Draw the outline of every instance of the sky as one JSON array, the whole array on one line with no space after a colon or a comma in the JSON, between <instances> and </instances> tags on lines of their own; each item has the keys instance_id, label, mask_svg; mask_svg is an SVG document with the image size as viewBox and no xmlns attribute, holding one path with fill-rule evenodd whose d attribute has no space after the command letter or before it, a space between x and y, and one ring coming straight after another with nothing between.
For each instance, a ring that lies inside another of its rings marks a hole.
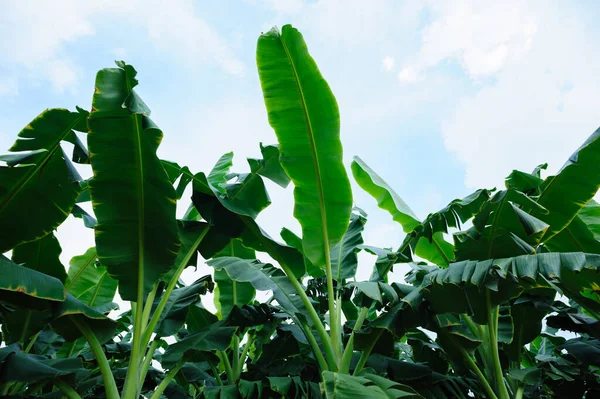
<instances>
[{"instance_id":1,"label":"sky","mask_svg":"<svg viewBox=\"0 0 600 399\"><path fill-rule=\"evenodd\" d=\"M189 166L193 172L208 171L222 153L234 151L234 171L247 171L246 157L259 157L259 143L272 144L277 140L268 123L255 63L257 36L273 27L291 23L303 33L308 47L338 100L341 117L341 137L347 169L356 154L380 174L421 218L478 188L502 187L504 178L514 169L529 171L541 163L549 163L548 173L555 173L571 154L600 124L600 31L594 18L600 6L592 1L365 1L240 0L236 1L146 0L47 1L0 0L0 146L5 151L12 145L19 131L44 109L56 107L89 109L97 70L114 66L113 60L124 60L138 69L138 92L152 110L152 117L165 133L159 156ZM364 236L366 244L384 247L397 247L403 238L401 227L353 182L354 202L370 215ZM299 224L292 218L292 186L285 190L267 182L273 203L257 220L275 238L283 225L299 233ZM93 232L71 217L56 232L63 246L63 264L93 245ZM362 254L359 276L367 279L374 259ZM187 280L209 270L203 266L198 272L186 271ZM398 282L406 269L393 273Z\"/></svg>"}]
</instances>

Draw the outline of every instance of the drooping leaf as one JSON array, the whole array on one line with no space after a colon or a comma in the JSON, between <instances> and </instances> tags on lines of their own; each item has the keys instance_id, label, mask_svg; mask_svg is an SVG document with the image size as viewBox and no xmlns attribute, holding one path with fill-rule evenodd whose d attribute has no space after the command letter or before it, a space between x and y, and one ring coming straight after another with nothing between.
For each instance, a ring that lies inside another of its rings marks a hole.
<instances>
[{"instance_id":1,"label":"drooping leaf","mask_svg":"<svg viewBox=\"0 0 600 399\"><path fill-rule=\"evenodd\" d=\"M192 198L195 208L202 217L211 226L208 234L202 242L199 248L200 253L207 259L212 257L222 250L235 238L240 238L245 246L261 252L265 252L278 261L280 265L285 266L298 278L302 277L305 273L305 267L302 254L293 247L280 244L267 235L251 217L236 214L227 209L215 195L203 173L199 173L194 176L194 192Z\"/></svg>"},{"instance_id":2,"label":"drooping leaf","mask_svg":"<svg viewBox=\"0 0 600 399\"><path fill-rule=\"evenodd\" d=\"M261 142L260 147L263 159L255 159L249 158L248 161L251 171L267 178L284 188L288 186L290 179L281 166L279 148L275 145L269 145L263 146Z\"/></svg>"},{"instance_id":3,"label":"drooping leaf","mask_svg":"<svg viewBox=\"0 0 600 399\"><path fill-rule=\"evenodd\" d=\"M180 361L185 356L190 354L195 351L210 351L217 350L224 351L229 345L236 328L234 327L226 327L221 324L217 323L213 325L189 335L183 339L169 346L162 357L161 362L164 367L168 368L172 367Z\"/></svg>"},{"instance_id":4,"label":"drooping leaf","mask_svg":"<svg viewBox=\"0 0 600 399\"><path fill-rule=\"evenodd\" d=\"M65 220L74 204L80 190L79 184L73 178L71 172L72 166L60 146L61 140L75 142L76 137L73 130L84 130L87 116L87 111L73 112L63 109L51 109L43 112L20 132L17 140L9 151L14 152L25 152L33 155L17 160L12 159L11 166L0 166L0 253L8 251L19 244L41 238L52 231ZM19 164L15 166L15 162L27 162Z\"/></svg>"},{"instance_id":5,"label":"drooping leaf","mask_svg":"<svg viewBox=\"0 0 600 399\"><path fill-rule=\"evenodd\" d=\"M558 233L545 243L546 247L550 250L556 252L564 252L579 251L600 254L600 205L592 199L587 203L563 230Z\"/></svg>"},{"instance_id":6,"label":"drooping leaf","mask_svg":"<svg viewBox=\"0 0 600 399\"><path fill-rule=\"evenodd\" d=\"M400 384L374 374L366 373L360 376L355 376L327 371L323 372L323 385L325 397L329 399L337 398L342 399L357 399L361 398L386 399L409 398L422 398L419 394L407 385Z\"/></svg>"},{"instance_id":7,"label":"drooping leaf","mask_svg":"<svg viewBox=\"0 0 600 399\"><path fill-rule=\"evenodd\" d=\"M155 331L158 337L172 336L179 331L185 322L188 315L188 311L189 307L199 301L199 296L211 291L214 286L210 274L197 280L190 285L173 290L167 301L157 325Z\"/></svg>"},{"instance_id":8,"label":"drooping leaf","mask_svg":"<svg viewBox=\"0 0 600 399\"><path fill-rule=\"evenodd\" d=\"M259 37L257 48L257 65L270 125L275 130L279 143L281 165L294 184L295 211L294 216L299 220L302 230L304 254L317 266L325 265L329 250L341 240L347 228L352 205L352 197L349 180L343 164L340 137L340 121L337 103L328 85L320 73L314 60L310 55L301 34L290 25L285 25L280 33L277 27Z\"/></svg>"},{"instance_id":9,"label":"drooping leaf","mask_svg":"<svg viewBox=\"0 0 600 399\"><path fill-rule=\"evenodd\" d=\"M16 264L4 256L0 254L0 274L2 277L0 280L0 300L19 306L42 309L49 307L49 302L59 302L64 301L65 297L64 287L60 280L32 269L22 266Z\"/></svg>"},{"instance_id":10,"label":"drooping leaf","mask_svg":"<svg viewBox=\"0 0 600 399\"><path fill-rule=\"evenodd\" d=\"M563 230L576 216L583 207L596 193L600 185L600 174L598 170L597 154L600 149L600 129L598 129L572 154L556 176L549 176L542 184L537 202L548 211L547 215L539 209L534 209L531 214L547 223L549 227L542 239L546 242Z\"/></svg>"},{"instance_id":11,"label":"drooping leaf","mask_svg":"<svg viewBox=\"0 0 600 399\"><path fill-rule=\"evenodd\" d=\"M355 179L360 187L376 199L379 207L387 211L391 214L394 221L398 222L406 233L409 233L422 224L414 213L402 199L395 192L391 187L359 158L355 156L351 166ZM439 232L432 235L431 240L426 239L423 237L419 239L413 249L416 255L435 264L442 265L447 265L453 258L453 248L451 244L445 241L442 234Z\"/></svg>"},{"instance_id":12,"label":"drooping leaf","mask_svg":"<svg viewBox=\"0 0 600 399\"><path fill-rule=\"evenodd\" d=\"M257 261L250 260L232 257L218 257L207 262L208 265L213 267L217 270L225 270L230 279L240 282L246 282L251 284L256 290L263 291L273 291L274 296L279 304L291 317L295 317L299 314L303 315L308 319L306 308L286 276L281 270L276 268L269 264L263 264Z\"/></svg>"},{"instance_id":13,"label":"drooping leaf","mask_svg":"<svg viewBox=\"0 0 600 399\"><path fill-rule=\"evenodd\" d=\"M156 153L159 144L162 138L162 133L148 116L150 111L132 89L137 85L135 68L119 63L119 68L105 69L99 72L96 79L96 88L93 100L93 109L88 121L90 131L88 141L94 178L90 183L90 191L94 212L98 219L96 230L96 247L100 263L106 266L111 276L119 281L119 293L124 300L136 300L138 289L143 293L149 292L160 275L171 268L177 255L178 241L175 214L175 191Z\"/></svg>"},{"instance_id":14,"label":"drooping leaf","mask_svg":"<svg viewBox=\"0 0 600 399\"><path fill-rule=\"evenodd\" d=\"M109 318L95 309L85 304L70 294L67 293L65 301L59 304L54 306L54 319L51 323L51 327L60 335L68 341L73 341L83 336L72 320L74 318L80 318L84 319L101 343L103 343L114 337L117 327L117 322ZM111 306L108 310L112 310L115 306Z\"/></svg>"},{"instance_id":15,"label":"drooping leaf","mask_svg":"<svg viewBox=\"0 0 600 399\"><path fill-rule=\"evenodd\" d=\"M43 356L32 355L21 351L17 344L0 348L0 381L4 382L9 381L27 382L30 383L40 381L50 381L58 377L63 377L77 373L84 372L82 361L80 358L61 359L49 359Z\"/></svg>"},{"instance_id":16,"label":"drooping leaf","mask_svg":"<svg viewBox=\"0 0 600 399\"><path fill-rule=\"evenodd\" d=\"M339 282L354 277L358 266L358 259L357 254L360 250L359 246L363 244L362 234L367 219L358 214L353 213L347 230L342 239L331 251L331 263L334 279Z\"/></svg>"},{"instance_id":17,"label":"drooping leaf","mask_svg":"<svg viewBox=\"0 0 600 399\"><path fill-rule=\"evenodd\" d=\"M548 227L546 223L527 213L535 209L541 212L546 212L540 205L522 193L514 190L499 191L488 201L484 204L473 220L473 226L465 232L454 233L457 260L480 260L514 256L533 253Z\"/></svg>"}]
</instances>

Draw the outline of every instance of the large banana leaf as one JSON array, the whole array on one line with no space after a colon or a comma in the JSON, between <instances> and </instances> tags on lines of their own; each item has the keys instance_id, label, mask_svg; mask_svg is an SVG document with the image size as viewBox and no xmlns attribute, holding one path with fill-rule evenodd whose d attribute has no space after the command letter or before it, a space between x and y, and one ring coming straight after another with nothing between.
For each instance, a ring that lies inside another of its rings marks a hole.
<instances>
[{"instance_id":1,"label":"large banana leaf","mask_svg":"<svg viewBox=\"0 0 600 399\"><path fill-rule=\"evenodd\" d=\"M90 131L88 141L94 177L88 186L98 224L95 228L96 247L100 263L106 266L111 276L119 281L119 293L124 300L136 300L138 291L145 293L150 291L154 282L173 266L179 245L175 215L176 209L176 193L156 153L159 144L162 138L162 133L148 116L150 111L133 89L137 84L135 68L119 62L119 68L101 70L97 75L95 92L93 98L93 109L88 122Z\"/></svg>"},{"instance_id":2,"label":"large banana leaf","mask_svg":"<svg viewBox=\"0 0 600 399\"><path fill-rule=\"evenodd\" d=\"M9 166L0 166L0 253L8 251L20 243L31 241L44 236L53 230L65 220L74 204L79 192L79 185L72 174L73 167L60 146L62 139L81 145L73 130L85 130L87 111L73 112L63 109L52 109L43 112L19 133L19 137L9 152L19 152L18 159L6 159Z\"/></svg>"},{"instance_id":3,"label":"large banana leaf","mask_svg":"<svg viewBox=\"0 0 600 399\"><path fill-rule=\"evenodd\" d=\"M406 233L410 233L422 223L408 206L389 185L358 157L354 157L351 167L355 179L359 186L373 197L377 202L379 207L387 211L391 214L394 221L398 222ZM414 249L416 255L435 264L447 266L453 259L453 247L449 242L445 241L441 232L436 232L428 239L422 236L417 242Z\"/></svg>"},{"instance_id":4,"label":"large banana leaf","mask_svg":"<svg viewBox=\"0 0 600 399\"><path fill-rule=\"evenodd\" d=\"M328 251L342 239L348 225L352 204L352 196L349 182L342 158L342 146L340 140L340 121L337 103L327 83L322 76L308 50L301 34L290 25L285 25L280 33L277 27L260 36L257 45L257 65L270 125L275 130L279 143L281 165L294 184L295 209L294 214L302 227L304 253L314 265L324 266L329 255Z\"/></svg>"},{"instance_id":5,"label":"large banana leaf","mask_svg":"<svg viewBox=\"0 0 600 399\"><path fill-rule=\"evenodd\" d=\"M546 222L550 225L542 240L547 241L563 230L572 221L587 202L593 198L600 186L600 177L598 161L598 153L600 149L600 129L598 129L574 152L556 176L550 176L542 183L538 203L550 212L545 216L541 210L534 210L532 215Z\"/></svg>"}]
</instances>

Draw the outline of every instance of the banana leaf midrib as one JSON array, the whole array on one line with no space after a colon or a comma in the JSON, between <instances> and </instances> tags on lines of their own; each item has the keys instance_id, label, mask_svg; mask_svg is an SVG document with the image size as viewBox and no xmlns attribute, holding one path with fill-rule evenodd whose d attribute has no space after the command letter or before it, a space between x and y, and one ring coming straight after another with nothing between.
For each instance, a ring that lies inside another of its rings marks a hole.
<instances>
[{"instance_id":1,"label":"banana leaf midrib","mask_svg":"<svg viewBox=\"0 0 600 399\"><path fill-rule=\"evenodd\" d=\"M79 116L64 132L45 154L45 155L41 161L33 167L31 167L29 172L22 177L15 187L9 194L0 204L0 211L1 213L8 203L10 203L15 198L22 188L26 186L33 176L44 167L54 154L56 150L60 147L60 143L73 129L80 121L81 116Z\"/></svg>"}]
</instances>

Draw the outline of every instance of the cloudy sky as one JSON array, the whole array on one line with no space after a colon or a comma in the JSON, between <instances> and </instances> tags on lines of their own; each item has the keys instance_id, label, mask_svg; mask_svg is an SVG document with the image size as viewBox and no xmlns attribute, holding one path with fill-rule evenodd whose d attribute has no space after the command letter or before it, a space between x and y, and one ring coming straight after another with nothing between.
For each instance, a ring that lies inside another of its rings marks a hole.
<instances>
[{"instance_id":1,"label":"cloudy sky","mask_svg":"<svg viewBox=\"0 0 600 399\"><path fill-rule=\"evenodd\" d=\"M137 67L140 83L138 91L153 111L153 118L166 134L159 154L197 171L208 171L221 154L233 150L238 171L247 169L245 157L259 155L258 142L275 143L275 136L267 122L255 64L256 39L261 32L289 23L299 28L340 105L346 165L357 154L390 183L421 218L477 188L499 187L511 169L529 170L548 161L550 173L557 170L586 137L600 125L600 32L594 16L599 12L596 2L522 1L348 1L255 0L235 1L141 0L47 1L0 0L0 54L0 147L8 150L21 128L47 107L90 108L95 72L121 59ZM369 226L364 237L369 245L397 246L402 238L401 230L372 200L354 186L356 204L369 212ZM268 185L274 203L258 219L274 237L284 225L300 231L292 215L291 191ZM93 245L93 235L71 219L59 231L65 261ZM370 265L363 265L362 274L367 276Z\"/></svg>"}]
</instances>

